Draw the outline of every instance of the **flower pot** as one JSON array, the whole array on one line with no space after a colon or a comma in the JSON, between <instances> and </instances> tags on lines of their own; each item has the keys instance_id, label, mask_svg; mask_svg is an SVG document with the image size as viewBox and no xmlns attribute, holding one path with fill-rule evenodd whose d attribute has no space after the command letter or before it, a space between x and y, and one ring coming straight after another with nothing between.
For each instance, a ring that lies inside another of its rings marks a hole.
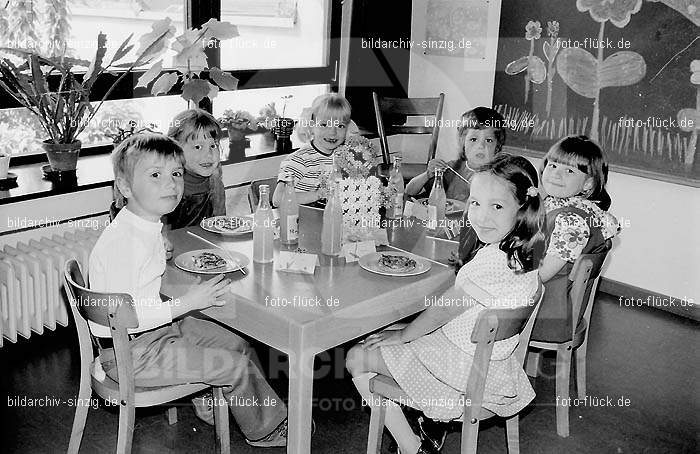
<instances>
[{"instance_id":1,"label":"flower pot","mask_svg":"<svg viewBox=\"0 0 700 454\"><path fill-rule=\"evenodd\" d=\"M4 154L0 152L0 180L5 179L8 177L10 159L10 155L8 154Z\"/></svg>"},{"instance_id":2,"label":"flower pot","mask_svg":"<svg viewBox=\"0 0 700 454\"><path fill-rule=\"evenodd\" d=\"M245 140L245 137L244 130L238 129L229 126L228 131L229 141L232 142L241 141Z\"/></svg>"},{"instance_id":3,"label":"flower pot","mask_svg":"<svg viewBox=\"0 0 700 454\"><path fill-rule=\"evenodd\" d=\"M81 141L76 141L69 144L58 144L47 141L43 141L42 146L46 153L51 168L56 171L72 171L76 169L77 165L77 161L81 146Z\"/></svg>"}]
</instances>

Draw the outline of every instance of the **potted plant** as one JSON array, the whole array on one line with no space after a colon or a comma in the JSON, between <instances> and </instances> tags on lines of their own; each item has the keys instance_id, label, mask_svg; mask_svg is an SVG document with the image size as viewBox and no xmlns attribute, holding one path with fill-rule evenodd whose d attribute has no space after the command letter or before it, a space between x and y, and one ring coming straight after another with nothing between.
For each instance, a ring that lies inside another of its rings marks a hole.
<instances>
[{"instance_id":1,"label":"potted plant","mask_svg":"<svg viewBox=\"0 0 700 454\"><path fill-rule=\"evenodd\" d=\"M294 95L282 96L283 105L281 115L277 112L275 103L273 102L266 105L260 110L260 116L257 123L263 128L272 132L276 138L276 151L285 152L291 151L292 144L290 139L294 126L294 120L284 116L285 114L287 103Z\"/></svg>"},{"instance_id":2,"label":"potted plant","mask_svg":"<svg viewBox=\"0 0 700 454\"><path fill-rule=\"evenodd\" d=\"M96 54L92 62L68 57L47 57L40 55L38 51L10 48L0 48L5 55L0 60L0 86L20 104L36 116L48 137L42 144L52 169L56 171L75 171L81 144L77 137L91 122L102 105L125 76L134 68L150 62L165 50L163 43L175 31L168 29L154 35L141 37L136 60L130 63L120 63L135 45L130 43L133 33L119 46L108 63L104 64L107 47L107 36L102 33L98 33ZM90 96L95 81L104 73L113 71L120 68L126 68L112 84L96 106L91 105ZM81 75L75 68L85 67L88 71ZM52 79L54 75L58 76L56 84Z\"/></svg>"},{"instance_id":3,"label":"potted plant","mask_svg":"<svg viewBox=\"0 0 700 454\"><path fill-rule=\"evenodd\" d=\"M241 110L235 111L231 109L226 109L223 114L218 120L222 126L226 128L231 142L238 141L244 141L246 135L255 132L258 128L258 123L256 118L252 116L249 112Z\"/></svg>"}]
</instances>

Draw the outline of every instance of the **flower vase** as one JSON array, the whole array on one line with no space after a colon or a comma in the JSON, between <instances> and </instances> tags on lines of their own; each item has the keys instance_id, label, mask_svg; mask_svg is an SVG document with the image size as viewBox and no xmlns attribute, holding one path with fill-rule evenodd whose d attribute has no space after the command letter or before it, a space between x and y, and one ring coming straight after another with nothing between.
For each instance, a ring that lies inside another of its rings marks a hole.
<instances>
[{"instance_id":1,"label":"flower vase","mask_svg":"<svg viewBox=\"0 0 700 454\"><path fill-rule=\"evenodd\" d=\"M276 136L276 142L275 151L282 153L288 153L292 151L291 135L294 127L294 119L282 117L277 119L273 130Z\"/></svg>"}]
</instances>

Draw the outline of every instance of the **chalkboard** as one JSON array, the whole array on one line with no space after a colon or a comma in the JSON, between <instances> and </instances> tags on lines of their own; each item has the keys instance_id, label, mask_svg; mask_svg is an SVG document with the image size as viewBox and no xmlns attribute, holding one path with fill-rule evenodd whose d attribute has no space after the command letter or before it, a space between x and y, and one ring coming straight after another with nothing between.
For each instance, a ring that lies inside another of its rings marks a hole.
<instances>
[{"instance_id":1,"label":"chalkboard","mask_svg":"<svg viewBox=\"0 0 700 454\"><path fill-rule=\"evenodd\" d=\"M586 134L601 144L609 163L659 174L667 179L696 183L700 178L700 156L697 139L700 126L700 7L695 0L506 0L502 3L493 105L508 119L507 145L545 152L559 138L569 134Z\"/></svg>"}]
</instances>

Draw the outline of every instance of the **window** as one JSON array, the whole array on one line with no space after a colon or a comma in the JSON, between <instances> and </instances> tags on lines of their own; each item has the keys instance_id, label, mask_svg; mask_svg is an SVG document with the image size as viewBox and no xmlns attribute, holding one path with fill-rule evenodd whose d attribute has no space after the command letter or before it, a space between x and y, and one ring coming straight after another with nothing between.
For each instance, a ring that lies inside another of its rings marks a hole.
<instances>
[{"instance_id":1,"label":"window","mask_svg":"<svg viewBox=\"0 0 700 454\"><path fill-rule=\"evenodd\" d=\"M222 0L222 19L238 25L240 37L221 43L221 63L224 70L315 67L326 65L328 60L329 20L330 0L259 0L254 2L241 0L233 1Z\"/></svg>"},{"instance_id":2,"label":"window","mask_svg":"<svg viewBox=\"0 0 700 454\"><path fill-rule=\"evenodd\" d=\"M151 23L169 16L179 36L187 25L197 27L213 17L238 25L240 37L209 50L209 66L218 66L239 79L239 90L232 92L221 92L213 99L212 110L217 117L227 108L248 110L256 116L263 105L276 101L278 106L282 95L293 95L285 114L294 117L318 95L328 91L330 85L335 83L335 69L339 46L340 4L339 0L68 0L65 9L52 10L50 5L60 5L61 1L35 0L9 0L4 7L0 5L0 47L36 47L46 54L64 55L92 61L95 52L97 33L101 31L107 35L108 56L132 32L138 49L138 38L151 30ZM143 126L154 123L159 131L166 132L173 116L188 106L180 97L178 85L166 96L151 97L145 88L134 88L141 71L134 71L112 94L80 137L84 147L108 145L110 140L105 133L132 120ZM0 89L0 141L15 154L41 154L40 141L46 137L38 122L30 112L20 107ZM97 83L90 99L99 100L105 93L105 84ZM166 55L164 67L170 66Z\"/></svg>"}]
</instances>

